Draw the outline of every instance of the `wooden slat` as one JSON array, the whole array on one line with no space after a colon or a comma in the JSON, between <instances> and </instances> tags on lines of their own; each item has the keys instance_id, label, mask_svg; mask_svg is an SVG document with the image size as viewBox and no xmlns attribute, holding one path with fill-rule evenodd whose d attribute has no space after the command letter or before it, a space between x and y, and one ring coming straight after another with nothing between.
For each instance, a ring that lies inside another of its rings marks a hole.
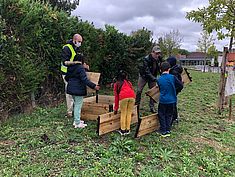
<instances>
[{"instance_id":1,"label":"wooden slat","mask_svg":"<svg viewBox=\"0 0 235 177\"><path fill-rule=\"evenodd\" d=\"M160 94L159 89L159 88L157 85L147 91L146 94L146 95L150 97L156 102L158 102Z\"/></svg>"},{"instance_id":2,"label":"wooden slat","mask_svg":"<svg viewBox=\"0 0 235 177\"><path fill-rule=\"evenodd\" d=\"M153 115L146 116L142 118L141 119L138 124L136 134L135 138L136 137L140 137L149 133L156 131L160 126L157 114L151 114Z\"/></svg>"},{"instance_id":3,"label":"wooden slat","mask_svg":"<svg viewBox=\"0 0 235 177\"><path fill-rule=\"evenodd\" d=\"M97 85L99 82L100 77L100 73L92 72L86 72L87 76L89 80ZM92 89L88 87L87 88L87 92L88 94L93 93L97 92L95 91L97 90Z\"/></svg>"},{"instance_id":4,"label":"wooden slat","mask_svg":"<svg viewBox=\"0 0 235 177\"><path fill-rule=\"evenodd\" d=\"M114 102L114 96L102 95L98 95L98 103L102 103L113 104Z\"/></svg>"},{"instance_id":5,"label":"wooden slat","mask_svg":"<svg viewBox=\"0 0 235 177\"><path fill-rule=\"evenodd\" d=\"M83 102L85 103L86 102L95 102L96 100L96 96L90 96L92 97L88 97L84 98Z\"/></svg>"},{"instance_id":6,"label":"wooden slat","mask_svg":"<svg viewBox=\"0 0 235 177\"><path fill-rule=\"evenodd\" d=\"M81 112L81 119L84 120L91 120L96 121L98 117L98 115L87 113Z\"/></svg>"},{"instance_id":7,"label":"wooden slat","mask_svg":"<svg viewBox=\"0 0 235 177\"><path fill-rule=\"evenodd\" d=\"M102 135L111 132L120 128L120 112L117 112L119 113L115 115L112 111L111 113L104 114L99 116L98 127L98 131L97 129L98 135ZM138 122L137 110L137 106L135 106L133 110L131 124Z\"/></svg>"},{"instance_id":8,"label":"wooden slat","mask_svg":"<svg viewBox=\"0 0 235 177\"><path fill-rule=\"evenodd\" d=\"M109 105L107 104L91 103L83 103L83 104L81 112L81 118L85 120L97 120L98 116L102 114L108 113L109 111Z\"/></svg>"}]
</instances>

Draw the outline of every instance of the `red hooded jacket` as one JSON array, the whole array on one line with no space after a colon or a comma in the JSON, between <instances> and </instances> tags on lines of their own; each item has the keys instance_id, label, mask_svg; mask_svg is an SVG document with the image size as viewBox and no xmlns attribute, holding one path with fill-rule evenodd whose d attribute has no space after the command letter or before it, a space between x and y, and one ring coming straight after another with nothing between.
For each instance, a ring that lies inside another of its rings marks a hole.
<instances>
[{"instance_id":1,"label":"red hooded jacket","mask_svg":"<svg viewBox=\"0 0 235 177\"><path fill-rule=\"evenodd\" d=\"M130 81L124 80L124 81L121 87L119 94L118 93L118 88L120 88L120 85L116 82L114 85L114 90L115 102L114 111L117 111L119 107L119 101L126 98L135 98L135 95L134 90Z\"/></svg>"}]
</instances>

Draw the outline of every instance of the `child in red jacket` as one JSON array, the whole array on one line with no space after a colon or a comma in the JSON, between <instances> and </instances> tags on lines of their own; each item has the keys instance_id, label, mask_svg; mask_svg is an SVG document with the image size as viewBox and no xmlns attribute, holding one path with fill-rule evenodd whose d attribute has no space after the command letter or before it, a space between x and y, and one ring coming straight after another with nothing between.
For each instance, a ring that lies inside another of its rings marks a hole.
<instances>
[{"instance_id":1,"label":"child in red jacket","mask_svg":"<svg viewBox=\"0 0 235 177\"><path fill-rule=\"evenodd\" d=\"M114 113L116 114L118 110L119 106L119 100L120 102L120 107L121 115L120 122L121 126L121 130L119 130L119 132L121 135L125 135L130 133L130 130L131 118L135 102L135 95L134 90L131 83L127 78L127 73L123 71L120 71L117 77L117 81L114 84L114 90L115 100Z\"/></svg>"}]
</instances>

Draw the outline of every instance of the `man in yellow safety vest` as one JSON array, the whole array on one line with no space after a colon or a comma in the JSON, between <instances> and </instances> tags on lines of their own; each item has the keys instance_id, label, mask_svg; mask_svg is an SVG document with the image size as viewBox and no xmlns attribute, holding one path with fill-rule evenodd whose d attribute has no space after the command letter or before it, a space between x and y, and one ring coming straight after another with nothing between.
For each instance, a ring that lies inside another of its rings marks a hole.
<instances>
[{"instance_id":1,"label":"man in yellow safety vest","mask_svg":"<svg viewBox=\"0 0 235 177\"><path fill-rule=\"evenodd\" d=\"M67 68L69 65L73 65L80 62L81 61L73 61L75 56L76 55L82 55L78 52L81 50L79 50L83 40L82 36L79 34L75 34L72 39L68 40L66 45L63 46L62 53L62 60L61 65L62 77L65 84L66 103L67 107L67 112L66 116L68 117L72 117L73 109L73 104L74 102L72 96L66 93L67 84L68 84L66 80L65 81L65 76L67 72ZM86 65L84 62L84 66L88 71L89 69L89 65Z\"/></svg>"}]
</instances>

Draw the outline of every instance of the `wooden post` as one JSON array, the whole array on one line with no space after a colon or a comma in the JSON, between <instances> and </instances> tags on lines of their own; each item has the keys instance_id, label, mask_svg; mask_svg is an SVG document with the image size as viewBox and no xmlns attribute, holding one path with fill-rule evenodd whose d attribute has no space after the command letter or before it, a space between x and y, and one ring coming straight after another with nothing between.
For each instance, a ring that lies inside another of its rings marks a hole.
<instances>
[{"instance_id":1,"label":"wooden post","mask_svg":"<svg viewBox=\"0 0 235 177\"><path fill-rule=\"evenodd\" d=\"M226 60L227 56L228 48L224 47L224 51L222 60L221 69L220 79L219 88L219 92L218 107L219 110L218 111L220 115L223 109L224 102L225 96L225 92L224 94L225 90L226 78L225 79L226 67Z\"/></svg>"},{"instance_id":2,"label":"wooden post","mask_svg":"<svg viewBox=\"0 0 235 177\"><path fill-rule=\"evenodd\" d=\"M96 90L96 103L98 103L98 90Z\"/></svg>"},{"instance_id":3,"label":"wooden post","mask_svg":"<svg viewBox=\"0 0 235 177\"><path fill-rule=\"evenodd\" d=\"M229 120L233 119L232 118L232 96L229 96Z\"/></svg>"}]
</instances>

